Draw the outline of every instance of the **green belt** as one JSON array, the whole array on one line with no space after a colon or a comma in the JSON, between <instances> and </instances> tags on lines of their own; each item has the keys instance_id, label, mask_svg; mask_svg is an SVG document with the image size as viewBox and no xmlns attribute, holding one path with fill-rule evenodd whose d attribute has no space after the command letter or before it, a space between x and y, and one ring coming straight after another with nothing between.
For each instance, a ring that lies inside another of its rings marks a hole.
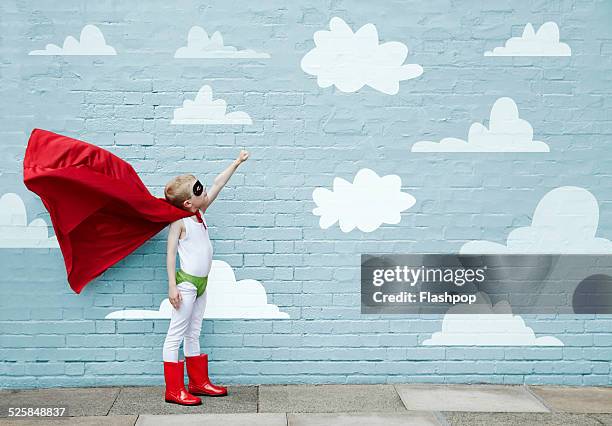
<instances>
[{"instance_id":1,"label":"green belt","mask_svg":"<svg viewBox=\"0 0 612 426\"><path fill-rule=\"evenodd\" d=\"M195 285L197 289L197 297L201 296L205 291L207 284L208 276L202 277L194 276L187 273L180 269L176 273L176 283L177 285L181 283L186 281L191 283Z\"/></svg>"}]
</instances>

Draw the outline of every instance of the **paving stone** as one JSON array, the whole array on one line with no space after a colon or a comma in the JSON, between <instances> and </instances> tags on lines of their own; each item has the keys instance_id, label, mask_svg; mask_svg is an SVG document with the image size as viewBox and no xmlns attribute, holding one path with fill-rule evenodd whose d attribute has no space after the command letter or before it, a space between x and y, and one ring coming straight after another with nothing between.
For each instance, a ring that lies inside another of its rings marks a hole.
<instances>
[{"instance_id":1,"label":"paving stone","mask_svg":"<svg viewBox=\"0 0 612 426\"><path fill-rule=\"evenodd\" d=\"M259 412L287 412L291 413L310 412L391 412L406 411L393 385L325 385L260 385L259 394Z\"/></svg>"},{"instance_id":2,"label":"paving stone","mask_svg":"<svg viewBox=\"0 0 612 426\"><path fill-rule=\"evenodd\" d=\"M546 412L550 411L523 386L495 385L477 385L412 384L408 385L394 385L405 406L408 410L425 411L462 411L485 412Z\"/></svg>"},{"instance_id":3,"label":"paving stone","mask_svg":"<svg viewBox=\"0 0 612 426\"><path fill-rule=\"evenodd\" d=\"M105 388L58 388L38 389L16 390L6 390L0 391L0 399L3 408L0 417L6 417L8 413L7 407L67 407L67 412L68 416L103 416L107 414L120 391L121 387L113 387ZM134 414L132 412L124 414Z\"/></svg>"},{"instance_id":4,"label":"paving stone","mask_svg":"<svg viewBox=\"0 0 612 426\"><path fill-rule=\"evenodd\" d=\"M583 387L551 386L529 386L529 389L542 399L546 405L554 411L578 413L612 413L612 387Z\"/></svg>"},{"instance_id":5,"label":"paving stone","mask_svg":"<svg viewBox=\"0 0 612 426\"><path fill-rule=\"evenodd\" d=\"M196 414L174 415L143 415L139 416L136 426L159 426L178 425L182 426L201 425L205 425L242 426L246 425L251 426L286 426L287 422L285 413L237 413L235 414Z\"/></svg>"},{"instance_id":6,"label":"paving stone","mask_svg":"<svg viewBox=\"0 0 612 426\"><path fill-rule=\"evenodd\" d=\"M612 414L591 414L590 417L597 419L602 425L611 426L612 426Z\"/></svg>"},{"instance_id":7,"label":"paving stone","mask_svg":"<svg viewBox=\"0 0 612 426\"><path fill-rule=\"evenodd\" d=\"M5 426L40 426L47 425L90 426L132 426L136 423L138 416L134 415L120 416L88 416L68 417L49 419L50 418L11 419L5 419L0 420L0 425Z\"/></svg>"},{"instance_id":8,"label":"paving stone","mask_svg":"<svg viewBox=\"0 0 612 426\"><path fill-rule=\"evenodd\" d=\"M205 413L234 413L257 412L257 386L228 386L228 395L221 397L213 397L201 396L202 405L196 406L186 406L165 402L164 397L165 387L123 387L109 414L115 415L120 414L182 414Z\"/></svg>"},{"instance_id":9,"label":"paving stone","mask_svg":"<svg viewBox=\"0 0 612 426\"><path fill-rule=\"evenodd\" d=\"M288 413L287 416L288 426L353 426L357 425L378 426L438 426L441 424L433 413L421 412L387 413L377 412L379 413L327 413L323 414L315 413L302 414Z\"/></svg>"},{"instance_id":10,"label":"paving stone","mask_svg":"<svg viewBox=\"0 0 612 426\"><path fill-rule=\"evenodd\" d=\"M601 423L589 415L585 414L551 413L490 413L450 412L443 412L442 414L445 418L449 426L492 426L496 425L511 426L559 426L563 425L572 426L601 426Z\"/></svg>"}]
</instances>

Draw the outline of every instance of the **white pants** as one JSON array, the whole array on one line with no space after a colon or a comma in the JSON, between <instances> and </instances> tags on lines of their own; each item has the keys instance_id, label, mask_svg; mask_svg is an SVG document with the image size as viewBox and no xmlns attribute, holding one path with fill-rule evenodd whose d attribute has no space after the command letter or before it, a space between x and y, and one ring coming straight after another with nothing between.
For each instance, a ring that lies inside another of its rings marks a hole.
<instances>
[{"instance_id":1,"label":"white pants","mask_svg":"<svg viewBox=\"0 0 612 426\"><path fill-rule=\"evenodd\" d=\"M196 297L197 291L195 285L189 282L182 282L176 286L182 297L178 310L173 308L170 322L163 348L163 362L178 362L180 344L184 341L183 350L185 356L196 356L200 354L200 336L207 295L206 290L200 297Z\"/></svg>"}]
</instances>

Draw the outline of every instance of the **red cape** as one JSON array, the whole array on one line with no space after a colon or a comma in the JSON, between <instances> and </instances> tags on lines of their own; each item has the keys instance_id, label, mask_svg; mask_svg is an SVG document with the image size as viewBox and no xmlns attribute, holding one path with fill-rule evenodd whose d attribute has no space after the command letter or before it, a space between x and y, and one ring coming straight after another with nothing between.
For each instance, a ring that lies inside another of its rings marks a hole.
<instances>
[{"instance_id":1,"label":"red cape","mask_svg":"<svg viewBox=\"0 0 612 426\"><path fill-rule=\"evenodd\" d=\"M194 214L173 206L163 198L157 198L151 195L131 165L108 151L88 143L41 129L34 129L29 139L24 158L24 182L27 188L39 196L49 213L64 259L67 272L67 278L71 288L78 294L92 280L135 250L172 222Z\"/></svg>"}]
</instances>

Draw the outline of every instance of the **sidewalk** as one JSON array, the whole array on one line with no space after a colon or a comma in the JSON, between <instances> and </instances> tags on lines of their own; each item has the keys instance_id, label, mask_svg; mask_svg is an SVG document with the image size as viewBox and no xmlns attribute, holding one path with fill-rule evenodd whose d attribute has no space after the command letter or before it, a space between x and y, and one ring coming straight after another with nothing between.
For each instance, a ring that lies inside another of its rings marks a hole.
<instances>
[{"instance_id":1,"label":"sidewalk","mask_svg":"<svg viewBox=\"0 0 612 426\"><path fill-rule=\"evenodd\" d=\"M284 385L228 386L228 396L218 398L202 397L202 406L188 407L165 403L163 399L164 387L59 388L34 390L1 390L0 395L3 416L7 416L7 407L67 406L69 417L50 421L0 418L0 424L21 426L48 424L97 425L191 425L202 424L232 426L240 425L257 426L321 426L366 425L370 426L425 425L612 425L612 387L575 387L541 386L402 384L390 385Z\"/></svg>"}]
</instances>

